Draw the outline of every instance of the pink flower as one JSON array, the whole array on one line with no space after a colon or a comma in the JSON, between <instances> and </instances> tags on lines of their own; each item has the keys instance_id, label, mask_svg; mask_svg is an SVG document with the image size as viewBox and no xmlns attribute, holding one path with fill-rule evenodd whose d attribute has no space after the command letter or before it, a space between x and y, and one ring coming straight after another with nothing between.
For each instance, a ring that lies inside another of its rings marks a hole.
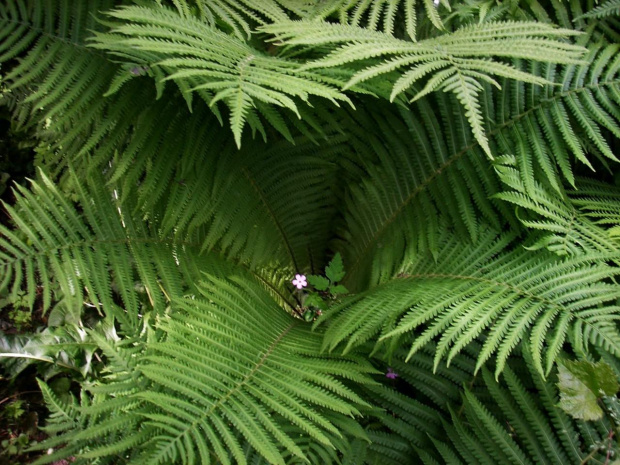
<instances>
[{"instance_id":1,"label":"pink flower","mask_svg":"<svg viewBox=\"0 0 620 465\"><path fill-rule=\"evenodd\" d=\"M388 368L387 373L384 375L388 378L391 379L395 379L400 376L399 375L398 373L394 372L392 368Z\"/></svg>"},{"instance_id":2,"label":"pink flower","mask_svg":"<svg viewBox=\"0 0 620 465\"><path fill-rule=\"evenodd\" d=\"M301 289L307 286L306 275L296 274L295 279L292 280L292 284L298 288L299 289Z\"/></svg>"}]
</instances>

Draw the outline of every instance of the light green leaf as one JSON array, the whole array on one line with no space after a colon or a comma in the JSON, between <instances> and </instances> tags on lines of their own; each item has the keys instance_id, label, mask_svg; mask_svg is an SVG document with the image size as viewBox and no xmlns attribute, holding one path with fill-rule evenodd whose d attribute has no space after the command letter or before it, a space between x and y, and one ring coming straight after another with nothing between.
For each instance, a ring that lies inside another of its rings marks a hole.
<instances>
[{"instance_id":1,"label":"light green leaf","mask_svg":"<svg viewBox=\"0 0 620 465\"><path fill-rule=\"evenodd\" d=\"M344 267L341 255L338 252L333 258L328 265L325 270L326 275L330 280L333 283L340 281L345 275Z\"/></svg>"},{"instance_id":2,"label":"light green leaf","mask_svg":"<svg viewBox=\"0 0 620 465\"><path fill-rule=\"evenodd\" d=\"M314 275L310 275L307 279L310 284L316 289L320 291L324 291L328 289L329 285L330 284L328 279L322 276Z\"/></svg>"},{"instance_id":3,"label":"light green leaf","mask_svg":"<svg viewBox=\"0 0 620 465\"><path fill-rule=\"evenodd\" d=\"M570 373L583 383L597 396L608 396L615 395L620 388L616 375L610 365L603 361L595 363L587 361L570 361L566 360L561 363Z\"/></svg>"},{"instance_id":4,"label":"light green leaf","mask_svg":"<svg viewBox=\"0 0 620 465\"><path fill-rule=\"evenodd\" d=\"M575 418L586 420L600 420L603 416L603 411L598 403L599 396L612 395L618 391L618 383L612 368L604 362L593 363L586 361L573 362L568 360L558 364L559 374L558 387L560 391L560 407Z\"/></svg>"}]
</instances>

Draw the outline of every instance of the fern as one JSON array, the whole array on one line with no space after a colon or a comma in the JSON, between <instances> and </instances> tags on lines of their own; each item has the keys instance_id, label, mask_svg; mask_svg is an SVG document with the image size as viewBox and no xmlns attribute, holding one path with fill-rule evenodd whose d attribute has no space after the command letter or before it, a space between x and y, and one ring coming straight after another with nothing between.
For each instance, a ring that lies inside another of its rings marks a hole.
<instances>
[{"instance_id":1,"label":"fern","mask_svg":"<svg viewBox=\"0 0 620 465\"><path fill-rule=\"evenodd\" d=\"M620 223L620 213L617 200L619 194L617 190L602 182L591 179L582 179L579 185L579 190L571 191L568 192L572 204L582 212L596 224L602 228L611 227L607 231L609 236L615 239L618 235L618 226Z\"/></svg>"},{"instance_id":2,"label":"fern","mask_svg":"<svg viewBox=\"0 0 620 465\"><path fill-rule=\"evenodd\" d=\"M501 180L513 190L496 194L496 197L528 210L534 214L533 218L524 217L520 220L528 228L550 232L528 247L531 251L544 247L560 255L571 255L592 252L602 252L611 260L617 260L619 250L617 241L609 237L612 232L600 227L608 224L617 225L620 218L617 214L618 207L611 201L617 199L618 193L611 191L611 186L605 185L604 191L598 191L598 198L589 197L587 191L577 190L561 194L536 182L527 190L518 170L510 165L514 163L514 158L506 160L506 165L497 165ZM592 221L589 216L601 217L598 221ZM570 199L575 196L575 200Z\"/></svg>"},{"instance_id":3,"label":"fern","mask_svg":"<svg viewBox=\"0 0 620 465\"><path fill-rule=\"evenodd\" d=\"M592 9L582 16L584 18L602 18L613 15L618 16L620 15L620 2L617 0L607 0L602 4Z\"/></svg>"},{"instance_id":4,"label":"fern","mask_svg":"<svg viewBox=\"0 0 620 465\"><path fill-rule=\"evenodd\" d=\"M88 10L85 4L81 7L53 2L49 10L50 17L42 27L38 23L46 16L39 7L29 7L19 2L21 17L14 18L6 16L7 29L14 22L30 26L20 32L37 40L37 45L20 58L20 64L12 68L5 78L17 103L15 110L23 126L37 126L37 134L52 146L44 161L54 176L66 168L69 161L73 162L73 168L85 175L90 171L111 171L112 180L122 179L128 189L121 185L119 190L124 197L138 181L144 180L140 195L149 207L164 194L166 184L187 178L192 163L198 163L210 153L232 151L234 146L225 135L215 129L221 119L217 105L212 107L213 115L202 105L194 106L195 124L187 125L190 113L182 107L172 92L167 99L160 99L164 90L163 83L158 80L155 87L146 84L157 68L145 69L133 61L120 66L112 62L109 57L86 46L86 40L103 27ZM268 137L262 121L266 121L292 141L300 132L315 139L326 123L334 126L335 119L321 106L298 109L303 121L295 117L289 122L269 105L258 102L255 117L251 118L252 130ZM66 39L58 30L56 15L60 18L75 18L71 30L75 33ZM166 154L178 152L187 154L184 160ZM72 83L83 80L87 83L74 90ZM49 68L57 69L59 73L48 74L43 71ZM101 3L97 11L104 11L109 4ZM164 75L158 74L156 79L163 79ZM213 146L206 145L207 140L212 141ZM51 94L47 89L57 89Z\"/></svg>"},{"instance_id":5,"label":"fern","mask_svg":"<svg viewBox=\"0 0 620 465\"><path fill-rule=\"evenodd\" d=\"M415 43L400 40L383 33L369 31L356 27L310 22L291 22L262 27L264 31L275 35L277 40L294 45L331 45L336 49L324 58L307 65L303 69L332 67L379 57L386 57L381 62L363 68L351 77L344 88L349 88L360 82L379 77L405 67L411 67L394 82L390 101L411 87L418 81L430 75L424 88L415 94L412 101L438 89L454 92L465 109L467 118L477 141L488 155L492 156L484 130L479 94L482 89L480 81L486 81L500 87L492 76L504 77L539 84L548 83L544 79L524 72L500 62L487 59L487 57L506 57L550 61L558 63L576 63L584 49L552 39L573 35L572 31L551 28L539 23L491 23L459 29L453 33Z\"/></svg>"},{"instance_id":6,"label":"fern","mask_svg":"<svg viewBox=\"0 0 620 465\"><path fill-rule=\"evenodd\" d=\"M45 175L41 174L43 185L33 184L33 192L18 187L19 202L15 207L5 206L18 226L22 228L22 232L12 231L2 225L1 243L4 250L0 257L2 261L2 288L12 285L13 294L24 284L27 288L29 303L33 304L38 285L37 276L44 282L50 281L52 275L59 284L67 305L79 310L85 301L105 309L106 315L113 316L129 327L136 327L142 306L133 287L135 270L143 283L153 307L161 309L165 308L165 299L156 276L156 268L168 269L175 264L169 251L160 250L157 264L157 244L164 242L148 234L141 225L136 227L128 217L121 218L122 213L112 201L111 195L104 190L86 192L77 184L82 200L84 219ZM119 308L112 296L112 279L118 284L124 308ZM50 287L46 285L43 289L43 309L49 308L51 301ZM151 250L151 257L132 253L136 243ZM134 234L130 239L126 233Z\"/></svg>"},{"instance_id":7,"label":"fern","mask_svg":"<svg viewBox=\"0 0 620 465\"><path fill-rule=\"evenodd\" d=\"M315 356L321 339L300 322L282 313L264 290L257 285L240 278L227 279L209 275L201 288L202 296L194 296L172 302L172 313L162 317L156 326L161 335L157 340L147 341L144 354L135 368L148 387L116 398L119 380L106 383L108 395L80 413L89 429L69 428L63 439L72 441L66 454L73 454L78 447L84 460L129 454L129 463L167 463L179 460L186 463L209 463L213 461L246 463L242 446L245 441L270 463L284 463L283 450L301 459L305 455L286 432L284 424L296 425L290 432L302 430L318 444L329 447L347 421L346 416L358 413L355 404L364 405L363 401L339 379L366 383L370 381L365 375L373 370L361 358L353 357L346 360ZM138 440L128 441L121 433L133 419L141 425ZM102 441L94 431L105 432L107 441ZM125 423L117 420L119 411L124 411ZM107 410L118 413L108 416L99 414ZM52 459L44 458L37 463L49 463ZM239 331L240 322L246 330Z\"/></svg>"},{"instance_id":8,"label":"fern","mask_svg":"<svg viewBox=\"0 0 620 465\"><path fill-rule=\"evenodd\" d=\"M315 6L309 11L310 15L299 15L314 18L336 17L340 23L356 26L360 26L373 30L381 30L389 35L398 32L404 32L411 40L416 40L418 21L418 7L419 3L414 0L394 0L383 2L375 2L363 1L358 3L347 0L334 0ZM426 0L422 3L425 13L420 20L428 20L436 29L444 29L442 19L437 11L438 7L433 2ZM449 2L445 1L441 3L449 12L450 8ZM395 31L402 27L405 31Z\"/></svg>"},{"instance_id":9,"label":"fern","mask_svg":"<svg viewBox=\"0 0 620 465\"><path fill-rule=\"evenodd\" d=\"M335 82L313 72L297 73L298 64L264 54L244 43L206 26L199 21L162 8L128 7L107 13L113 18L124 21L106 34L99 34L93 47L105 50L144 66L161 68L167 79L174 80L189 98L190 92L197 92L211 107L221 100L230 108L230 123L237 145L241 145L241 135L245 122L255 105L254 100L288 109L300 116L293 96L307 102L310 95L320 96L338 104L338 100L349 103L349 99L330 85Z\"/></svg>"},{"instance_id":10,"label":"fern","mask_svg":"<svg viewBox=\"0 0 620 465\"><path fill-rule=\"evenodd\" d=\"M577 424L556 406L558 397L557 391L552 382L543 380L532 368L530 356L524 354L528 369L517 363L511 363L519 372L507 369L502 377L502 383L498 385L488 372L483 373L484 384L491 396L487 399L465 390L462 410L453 411L449 422L444 423L445 435L441 436L443 444L436 442L437 451L444 450L462 463L473 464L496 463L543 463L554 464L579 463L585 459L589 452L582 441L587 436L578 434L579 428L589 428L584 424ZM604 460L604 453L596 453L590 458L594 464ZM601 438L597 433L590 429L589 433Z\"/></svg>"},{"instance_id":11,"label":"fern","mask_svg":"<svg viewBox=\"0 0 620 465\"><path fill-rule=\"evenodd\" d=\"M19 57L20 62L3 77L13 92L30 87L34 87L24 98L24 104L28 104L27 113L35 114L40 122L60 120L66 122L72 118L65 119L65 114L74 114L79 108L83 111L88 107L101 105L95 102L105 89L107 82L116 71L104 57L96 57L94 51L86 50L84 41L89 31L101 28L92 12L109 8L113 3L106 0L71 5L65 2L51 2L47 7L42 3L26 2L22 0L10 0L0 7L0 24L2 45L0 55L0 64Z\"/></svg>"},{"instance_id":12,"label":"fern","mask_svg":"<svg viewBox=\"0 0 620 465\"><path fill-rule=\"evenodd\" d=\"M252 33L253 26L287 18L286 10L291 8L284 2L271 0L249 1L236 2L228 0L217 0L213 1L197 0L190 1L182 0L174 0L170 2L182 17L196 16L213 28L230 29L236 37L242 40L248 39ZM159 0L157 2L160 6L163 1ZM222 22L225 26L221 26Z\"/></svg>"},{"instance_id":13,"label":"fern","mask_svg":"<svg viewBox=\"0 0 620 465\"><path fill-rule=\"evenodd\" d=\"M379 124L385 136L373 135L383 146L357 144L354 148L365 154L367 175L349 188L348 207L343 219L346 225L341 235L347 239L341 246L350 270L349 277L364 283L363 276L373 284L394 276L400 263L421 250L437 251L437 235L442 219L455 228L459 234L476 240L478 219L482 217L497 227L507 218L514 228L514 218L504 205L494 203L489 197L502 190L495 176L489 172L475 143L467 133L464 115L451 113L455 104L452 99L437 95L420 99L403 116L405 125L392 115L382 117L393 127L372 121L368 127ZM512 83L505 86L506 92L495 95L490 88L484 105L489 121L494 152L513 154L525 192L534 191L536 183L542 182L561 193L563 178L575 185L572 158L576 157L590 166L596 166L585 155L586 149L601 162L616 158L610 146L614 136L608 137L618 127L617 60L610 60L617 45L598 48L591 65L579 68L569 65L559 74L566 77L565 90ZM547 66L542 74L552 76L559 72L552 66ZM572 118L570 108L580 115L583 125ZM406 147L421 155L412 158ZM375 150L382 154L378 164ZM588 85L584 85L585 76L590 76ZM591 135L597 143L592 147ZM414 236L415 241L405 239Z\"/></svg>"},{"instance_id":14,"label":"fern","mask_svg":"<svg viewBox=\"0 0 620 465\"><path fill-rule=\"evenodd\" d=\"M219 249L232 258L247 263L253 269L277 263L282 272L287 268L290 274L297 270L307 270L315 263L320 263L325 259L323 246L331 233L333 226L330 220L335 214L337 198L332 186L337 182L338 171L335 161L347 148L342 135L334 134L329 151L322 151L306 138L295 138L296 146L292 148L289 143L264 145L256 142L252 148L236 154L228 154L183 175L183 183L175 183L158 205L161 209L161 225L163 234L175 232L179 237L197 241L203 250ZM223 214L222 205L234 206Z\"/></svg>"},{"instance_id":15,"label":"fern","mask_svg":"<svg viewBox=\"0 0 620 465\"><path fill-rule=\"evenodd\" d=\"M479 218L483 217L500 229L506 220L511 220L511 211L488 197L500 189L500 185L467 131L467 121L463 114L454 115L450 112L455 99L442 95L421 100L407 112L398 115L379 109L367 117L357 116L360 128L354 131L357 140L353 144L363 170L359 177L349 181L338 249L342 250L347 271L346 286L354 291L391 279L398 271L401 264L420 253L439 253L439 234L448 223L462 236L477 240L479 233ZM371 128L381 128L381 134L376 134L367 142ZM411 152L420 153L419 157L411 158Z\"/></svg>"},{"instance_id":16,"label":"fern","mask_svg":"<svg viewBox=\"0 0 620 465\"><path fill-rule=\"evenodd\" d=\"M62 398L41 380L40 387L51 412L44 425L49 437L35 447L43 464L74 457L76 463L427 464L454 463L605 463L598 451L611 426L571 420L557 407L554 366L560 357L601 358L618 368L618 234L620 211L614 177L620 138L619 35L612 0L596 9L592 2L515 3L403 1L178 0L85 2L10 0L0 5L0 60L4 77L2 101L13 114L13 123L37 140L37 176L27 187L16 186L4 205L9 221L0 226L0 295L24 296L30 308L46 311L49 327L27 339L0 335L2 365L10 375L34 365L43 378L70 376L81 386ZM318 274L336 253L343 258L345 294L322 291ZM291 277L304 272L315 289L293 289Z\"/></svg>"},{"instance_id":17,"label":"fern","mask_svg":"<svg viewBox=\"0 0 620 465\"><path fill-rule=\"evenodd\" d=\"M523 340L528 340L536 367L541 374L549 373L558 354L569 333L573 331L580 336L579 349L588 341L618 355L620 338L615 324L618 309L613 302L619 290L614 285L600 281L617 275L617 269L606 264L607 255L596 253L560 260L553 255L539 252L535 258L521 248L502 252L512 242L510 237L498 236L492 231L485 231L480 235L476 244L469 245L447 239L439 243L440 252L436 257L421 255L402 270L399 277L339 304L318 321L329 322L323 346L332 351L344 340L343 353L371 338L384 343L404 333L415 331L419 332L409 351L408 360L429 341L438 340L434 368L445 357L448 362L468 344L483 334L488 334L477 359L477 370L495 354L496 376L500 374L514 348Z\"/></svg>"}]
</instances>

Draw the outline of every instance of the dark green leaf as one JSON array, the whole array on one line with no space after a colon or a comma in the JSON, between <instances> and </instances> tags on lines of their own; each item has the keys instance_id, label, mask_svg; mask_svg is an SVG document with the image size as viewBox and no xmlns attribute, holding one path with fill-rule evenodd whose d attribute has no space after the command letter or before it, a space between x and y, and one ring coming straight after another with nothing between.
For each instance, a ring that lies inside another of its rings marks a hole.
<instances>
[{"instance_id":1,"label":"dark green leaf","mask_svg":"<svg viewBox=\"0 0 620 465\"><path fill-rule=\"evenodd\" d=\"M334 286L330 286L329 290L332 295L346 294L348 293L348 289L345 286L341 285L336 285Z\"/></svg>"},{"instance_id":2,"label":"dark green leaf","mask_svg":"<svg viewBox=\"0 0 620 465\"><path fill-rule=\"evenodd\" d=\"M618 383L611 367L603 362L594 363L585 361L576 362L564 361L558 365L559 373L560 407L575 418L586 420L597 420L602 418L603 412L598 403L599 397L615 394L618 388Z\"/></svg>"},{"instance_id":3,"label":"dark green leaf","mask_svg":"<svg viewBox=\"0 0 620 465\"><path fill-rule=\"evenodd\" d=\"M326 310L327 309L327 305L325 301L317 294L316 293L312 293L307 296L307 297L305 301L305 305L309 307L316 307L322 310Z\"/></svg>"}]
</instances>

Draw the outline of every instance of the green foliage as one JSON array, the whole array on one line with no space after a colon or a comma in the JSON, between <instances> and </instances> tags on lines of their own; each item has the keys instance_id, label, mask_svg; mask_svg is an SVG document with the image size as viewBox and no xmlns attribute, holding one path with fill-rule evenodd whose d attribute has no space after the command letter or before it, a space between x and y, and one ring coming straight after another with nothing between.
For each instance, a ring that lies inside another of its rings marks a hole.
<instances>
[{"instance_id":1,"label":"green foliage","mask_svg":"<svg viewBox=\"0 0 620 465\"><path fill-rule=\"evenodd\" d=\"M542 23L489 23L462 28L451 34L414 43L397 39L388 34L368 31L362 32L359 27L312 22L285 23L262 27L265 31L274 35L276 39L290 45L313 45L329 46L336 49L324 58L306 65L303 69L312 69L338 66L370 59L384 58L377 64L366 65L354 74L346 84L345 89L350 88L363 81L374 79L404 68L412 67L399 75L393 85L390 101L409 89L419 81L430 75L423 89L416 92L410 101L414 101L436 90L452 91L466 110L466 115L475 137L487 155L492 156L484 130L479 94L483 89L480 81L491 83L501 89L500 85L492 76L514 79L540 85L550 83L543 78L526 73L498 61L491 61L488 57L507 57L577 64L584 49L552 39L570 36L574 31L555 29Z\"/></svg>"},{"instance_id":2,"label":"green foliage","mask_svg":"<svg viewBox=\"0 0 620 465\"><path fill-rule=\"evenodd\" d=\"M450 421L443 424L445 435L433 445L446 461L451 456L456 463L478 464L495 463L548 463L553 464L580 463L588 455L580 441L575 423L562 411L556 407L557 393L552 383L541 378L534 372L530 372L521 364L515 363L519 370L507 369L502 376L501 384L496 383L488 372L483 372L484 385L488 390L488 394L483 396L467 389L464 394L462 412L452 411ZM597 431L588 431L593 436L597 436Z\"/></svg>"},{"instance_id":3,"label":"green foliage","mask_svg":"<svg viewBox=\"0 0 620 465\"><path fill-rule=\"evenodd\" d=\"M575 418L586 420L600 420L603 416L603 411L598 404L599 398L603 396L614 396L620 388L616 375L609 365L601 361L595 364L587 361L580 361L576 362L567 360L558 363L559 377L558 387L560 392L560 407Z\"/></svg>"},{"instance_id":4,"label":"green foliage","mask_svg":"<svg viewBox=\"0 0 620 465\"><path fill-rule=\"evenodd\" d=\"M535 231L545 231L536 242L528 246L531 251L545 248L559 255L579 255L602 252L611 260L618 260L618 243L612 236L612 230L605 227L618 224L618 217L612 213L618 208L614 200L618 195L617 188L606 184L602 192L599 185L589 180L580 179L578 183L579 190L572 192L557 192L536 181L527 189L518 170L513 167L514 159L508 160L506 164L501 164L502 160L498 159L497 170L501 180L513 190L498 193L495 197L520 207L528 213L519 213L520 221L527 227Z\"/></svg>"},{"instance_id":5,"label":"green foliage","mask_svg":"<svg viewBox=\"0 0 620 465\"><path fill-rule=\"evenodd\" d=\"M339 294L347 294L347 288L337 283L344 278L345 274L344 265L340 253L337 253L328 264L325 269L325 277L318 275L312 275L308 277L308 281L316 290L321 291L328 292L334 297Z\"/></svg>"},{"instance_id":6,"label":"green foliage","mask_svg":"<svg viewBox=\"0 0 620 465\"><path fill-rule=\"evenodd\" d=\"M514 240L489 230L480 234L476 245L448 238L439 242L441 252L437 256L421 255L402 270L398 278L359 294L330 309L319 322L329 322L324 344L330 351L346 340L343 353L373 337L381 345L402 334L420 330L420 335L411 346L408 359L430 340L439 339L435 368L444 356L449 362L463 347L484 333L488 336L478 356L477 369L493 355L497 355L496 376L500 373L513 349L524 339L529 340L536 368L542 373L548 374L569 333L573 335L572 343L580 349L588 342L603 346L616 355L620 354L620 334L613 320L617 318L616 300L620 295L616 286L604 283L597 277L612 278L619 270L606 264L607 255L596 253L564 259L540 251L534 256L519 246L509 252L505 251ZM543 370L542 359L546 359Z\"/></svg>"},{"instance_id":7,"label":"green foliage","mask_svg":"<svg viewBox=\"0 0 620 465\"><path fill-rule=\"evenodd\" d=\"M26 434L23 433L16 437L6 440L1 440L0 445L3 449L1 454L10 456L14 455L18 455L22 453L22 451L30 446L31 442L29 438ZM36 440L32 443L36 445Z\"/></svg>"},{"instance_id":8,"label":"green foliage","mask_svg":"<svg viewBox=\"0 0 620 465\"><path fill-rule=\"evenodd\" d=\"M50 413L42 423L48 437L31 451L43 451L36 464L75 458L75 464L172 463L275 464L608 463L616 452L620 300L620 193L615 182L620 144L620 32L616 0L538 3L474 1L456 3L406 0L305 2L288 0L95 0L88 2L8 0L0 4L0 54L3 114L10 118L9 133L27 150L35 148L37 171L30 183L5 192L0 230L0 295L7 299L2 318L26 319L35 308L47 324L27 334L0 334L0 355L5 375L17 377L35 369ZM308 276L309 289L295 289L290 281L296 274Z\"/></svg>"},{"instance_id":9,"label":"green foliage","mask_svg":"<svg viewBox=\"0 0 620 465\"><path fill-rule=\"evenodd\" d=\"M334 81L315 72L297 72L297 63L264 54L242 41L233 38L206 25L200 21L163 8L125 7L108 13L112 18L122 22L108 33L97 35L94 47L108 52L125 60L152 69L156 78L174 81L184 93L187 102L191 107L191 93L195 92L212 107L221 100L230 108L230 124L236 143L240 146L243 127L249 117L257 118L253 108L262 109L258 102L288 109L301 118L293 96L307 103L309 96L319 96L337 104L337 100L351 102L331 85ZM261 123L254 122L254 127Z\"/></svg>"},{"instance_id":10,"label":"green foliage","mask_svg":"<svg viewBox=\"0 0 620 465\"><path fill-rule=\"evenodd\" d=\"M611 15L620 16L620 2L617 0L607 0L602 4L583 15L583 17L590 18L603 18Z\"/></svg>"},{"instance_id":11,"label":"green foliage","mask_svg":"<svg viewBox=\"0 0 620 465\"><path fill-rule=\"evenodd\" d=\"M206 274L199 290L202 295L172 301L170 311L157 321L153 333L140 343L138 363L132 355L137 349L117 344L107 350L116 353L108 368L110 372L106 380L90 387L98 401L91 406L81 408L79 422L67 421L75 416L72 405L65 405L46 388L44 392L55 406L52 427L54 431L65 431L64 441L70 440L74 444L61 452L65 456L79 448L83 459L111 460L118 454L129 454L129 463L169 463L174 461L208 463L214 461L244 463L245 448L249 446L271 463L284 463L283 452L301 458L305 455L285 429L289 424L324 446L329 446L340 437L340 430L346 427L348 415L359 414L356 405L365 405L364 401L347 386L347 382L370 383L366 374L375 371L360 357L341 358L316 356L321 338L301 322L283 313L265 290L240 276L228 279ZM140 431L139 436L122 437L129 424ZM52 463L59 454L52 454L36 463ZM56 438L37 446L43 449L58 443Z\"/></svg>"}]
</instances>

